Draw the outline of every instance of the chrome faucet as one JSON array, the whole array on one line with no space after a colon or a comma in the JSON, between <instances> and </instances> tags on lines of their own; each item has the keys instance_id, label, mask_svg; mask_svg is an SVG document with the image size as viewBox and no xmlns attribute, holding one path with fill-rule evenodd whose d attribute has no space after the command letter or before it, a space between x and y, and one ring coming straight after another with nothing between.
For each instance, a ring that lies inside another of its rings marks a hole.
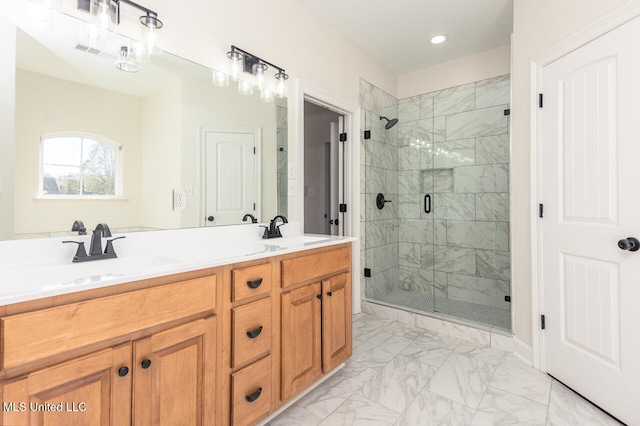
<instances>
[{"instance_id":1,"label":"chrome faucet","mask_svg":"<svg viewBox=\"0 0 640 426\"><path fill-rule=\"evenodd\" d=\"M102 249L102 238L104 237L108 238L112 236L109 228L106 223L99 223L94 230L91 238L89 255L87 255L84 245L84 242L74 241L63 241L63 243L75 243L79 245L73 259L73 263L95 260L112 258L116 258L117 256L113 247L113 241L119 239L125 238L125 236L114 238L107 240L106 247L103 254Z\"/></svg>"},{"instance_id":2,"label":"chrome faucet","mask_svg":"<svg viewBox=\"0 0 640 426\"><path fill-rule=\"evenodd\" d=\"M268 227L264 226L265 230L262 238L265 239L275 238L282 237L282 235L279 228L284 224L289 223L286 217L282 215L277 215L270 221L270 225ZM282 224L277 226L276 225L278 219L282 219Z\"/></svg>"}]
</instances>

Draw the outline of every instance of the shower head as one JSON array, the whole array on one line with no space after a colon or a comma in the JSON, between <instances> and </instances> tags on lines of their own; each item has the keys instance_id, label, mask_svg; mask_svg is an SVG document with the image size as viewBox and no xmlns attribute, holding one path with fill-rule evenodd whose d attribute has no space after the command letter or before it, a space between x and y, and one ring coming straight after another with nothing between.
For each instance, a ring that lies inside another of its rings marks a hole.
<instances>
[{"instance_id":1,"label":"shower head","mask_svg":"<svg viewBox=\"0 0 640 426\"><path fill-rule=\"evenodd\" d=\"M391 120L386 117L380 116L380 120L384 119L385 121L386 119L387 123L385 126L385 129L389 129L396 125L398 121L398 119L396 118L391 119Z\"/></svg>"}]
</instances>

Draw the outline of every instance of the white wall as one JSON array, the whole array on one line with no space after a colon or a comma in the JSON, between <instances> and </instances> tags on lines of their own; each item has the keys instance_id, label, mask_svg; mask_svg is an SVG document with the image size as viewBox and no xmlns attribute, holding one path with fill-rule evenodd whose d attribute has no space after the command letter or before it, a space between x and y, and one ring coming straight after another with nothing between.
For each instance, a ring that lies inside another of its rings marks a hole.
<instances>
[{"instance_id":1,"label":"white wall","mask_svg":"<svg viewBox=\"0 0 640 426\"><path fill-rule=\"evenodd\" d=\"M530 218L532 206L530 202L530 108L535 107L536 99L530 96L530 63L532 58L560 42L593 21L623 4L625 0L583 0L579 2L571 0L514 1L514 32L512 38L513 51L511 125L512 138L511 157L511 213L512 269L513 289L512 300L514 315L513 329L517 339L530 346L532 341L531 282L531 258Z\"/></svg>"},{"instance_id":2,"label":"white wall","mask_svg":"<svg viewBox=\"0 0 640 426\"><path fill-rule=\"evenodd\" d=\"M0 110L0 240L13 239L14 227L14 214L13 201L14 197L15 129L15 113L14 109L15 97L15 69L16 47L16 27L1 16L0 17L0 55L3 59L0 63Z\"/></svg>"},{"instance_id":3,"label":"white wall","mask_svg":"<svg viewBox=\"0 0 640 426\"><path fill-rule=\"evenodd\" d=\"M429 67L410 73L398 76L398 98L401 99L473 82L483 80L510 73L511 65L510 61L511 57L510 44L500 47Z\"/></svg>"},{"instance_id":4,"label":"white wall","mask_svg":"<svg viewBox=\"0 0 640 426\"><path fill-rule=\"evenodd\" d=\"M43 232L69 231L74 220L81 219L88 229L108 219L111 228L139 225L140 193L140 169L141 153L140 149L141 119L139 98L51 77L19 69L16 73L15 133L16 149L15 206L15 233L19 235ZM128 201L88 200L47 200L35 198L41 186L39 179L40 135L59 132L81 132L105 137L123 146L123 195Z\"/></svg>"},{"instance_id":5,"label":"white wall","mask_svg":"<svg viewBox=\"0 0 640 426\"><path fill-rule=\"evenodd\" d=\"M179 117L181 113L181 86L180 81L176 81L145 97L142 102L142 158L141 162L142 178L142 222L147 228L168 229L180 228L180 211L173 211L172 190L181 188L180 170L181 154L180 136L181 128L179 121L174 117Z\"/></svg>"}]
</instances>

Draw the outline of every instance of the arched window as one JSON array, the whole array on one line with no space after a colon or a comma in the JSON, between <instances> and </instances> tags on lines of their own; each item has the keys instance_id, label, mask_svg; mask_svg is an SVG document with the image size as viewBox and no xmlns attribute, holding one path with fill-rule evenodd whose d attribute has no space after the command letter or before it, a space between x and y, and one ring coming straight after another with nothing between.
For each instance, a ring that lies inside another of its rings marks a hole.
<instances>
[{"instance_id":1,"label":"arched window","mask_svg":"<svg viewBox=\"0 0 640 426\"><path fill-rule=\"evenodd\" d=\"M71 134L42 135L41 158L41 195L45 197L104 198L121 196L122 183L120 178L122 147L110 140L93 135Z\"/></svg>"}]
</instances>

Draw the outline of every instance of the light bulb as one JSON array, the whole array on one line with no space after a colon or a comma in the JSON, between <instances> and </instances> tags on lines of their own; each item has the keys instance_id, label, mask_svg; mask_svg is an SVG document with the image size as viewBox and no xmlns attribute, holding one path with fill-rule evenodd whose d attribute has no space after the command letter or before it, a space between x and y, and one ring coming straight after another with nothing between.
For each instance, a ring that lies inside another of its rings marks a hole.
<instances>
[{"instance_id":1,"label":"light bulb","mask_svg":"<svg viewBox=\"0 0 640 426\"><path fill-rule=\"evenodd\" d=\"M111 21L110 14L110 0L105 1L101 0L98 3L98 10L96 15L97 19L97 24L100 29L104 30L108 29Z\"/></svg>"}]
</instances>

